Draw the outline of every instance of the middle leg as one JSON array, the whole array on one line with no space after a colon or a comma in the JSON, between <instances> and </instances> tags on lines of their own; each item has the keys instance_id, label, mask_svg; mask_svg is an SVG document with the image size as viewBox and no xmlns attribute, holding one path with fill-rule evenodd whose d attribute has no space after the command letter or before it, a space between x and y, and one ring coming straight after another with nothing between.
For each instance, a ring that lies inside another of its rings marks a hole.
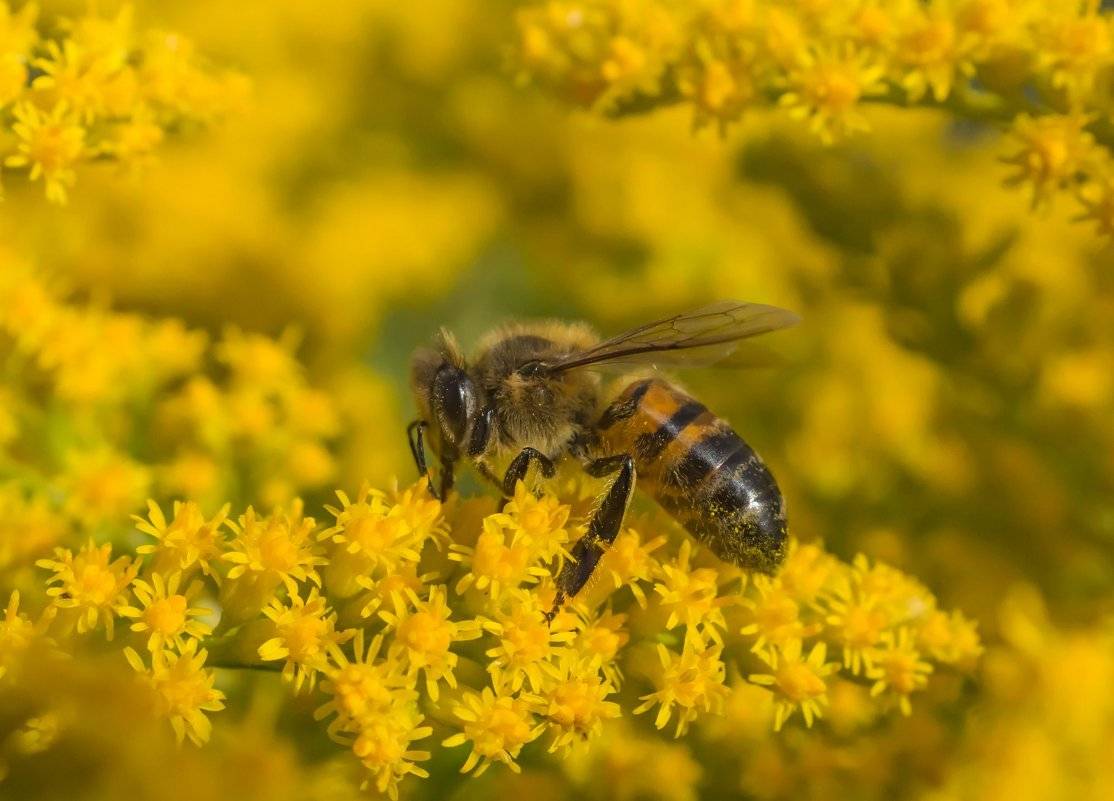
<instances>
[{"instance_id":1,"label":"middle leg","mask_svg":"<svg viewBox=\"0 0 1114 801\"><path fill-rule=\"evenodd\" d=\"M556 580L557 592L553 607L545 617L551 621L567 598L575 596L586 584L604 553L607 546L611 544L618 534L633 491L636 477L633 459L629 454L620 454L597 459L589 463L585 468L589 475L597 478L617 473L604 498L589 524L588 530L572 548L572 560L565 563Z\"/></svg>"}]
</instances>

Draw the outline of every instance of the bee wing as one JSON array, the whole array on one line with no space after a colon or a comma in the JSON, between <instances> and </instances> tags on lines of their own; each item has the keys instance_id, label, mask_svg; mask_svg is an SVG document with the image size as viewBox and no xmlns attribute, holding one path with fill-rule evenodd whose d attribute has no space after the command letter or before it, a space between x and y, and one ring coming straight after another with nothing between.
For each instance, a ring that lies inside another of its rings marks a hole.
<instances>
[{"instance_id":1,"label":"bee wing","mask_svg":"<svg viewBox=\"0 0 1114 801\"><path fill-rule=\"evenodd\" d=\"M721 301L698 309L644 325L604 341L593 347L544 365L548 372L555 373L577 368L649 364L660 367L690 367L729 362L739 348L741 340L794 325L800 318L790 311L769 305L731 301ZM744 354L743 364L752 358L752 353Z\"/></svg>"}]
</instances>

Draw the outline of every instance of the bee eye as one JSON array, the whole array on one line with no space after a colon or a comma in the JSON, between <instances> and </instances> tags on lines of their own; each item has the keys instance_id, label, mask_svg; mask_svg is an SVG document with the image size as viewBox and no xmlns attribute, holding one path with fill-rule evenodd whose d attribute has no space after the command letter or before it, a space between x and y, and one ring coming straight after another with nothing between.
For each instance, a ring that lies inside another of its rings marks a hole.
<instances>
[{"instance_id":1,"label":"bee eye","mask_svg":"<svg viewBox=\"0 0 1114 801\"><path fill-rule=\"evenodd\" d=\"M463 370L446 364L439 370L434 381L432 393L432 405L444 438L449 445L457 447L464 442L478 405L474 386L471 380Z\"/></svg>"}]
</instances>

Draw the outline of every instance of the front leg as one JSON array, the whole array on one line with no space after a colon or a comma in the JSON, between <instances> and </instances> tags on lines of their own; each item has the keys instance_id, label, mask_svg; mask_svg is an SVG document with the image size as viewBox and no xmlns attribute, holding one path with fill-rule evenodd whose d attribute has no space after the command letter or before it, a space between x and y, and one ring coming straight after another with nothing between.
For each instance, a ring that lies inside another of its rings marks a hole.
<instances>
[{"instance_id":1,"label":"front leg","mask_svg":"<svg viewBox=\"0 0 1114 801\"><path fill-rule=\"evenodd\" d=\"M424 432L428 425L426 421L418 419L411 422L407 427L407 436L410 450L419 474L425 477L429 493L435 497L439 497L434 488L433 481L427 465L424 442Z\"/></svg>"},{"instance_id":2,"label":"front leg","mask_svg":"<svg viewBox=\"0 0 1114 801\"><path fill-rule=\"evenodd\" d=\"M502 491L505 498L513 497L516 485L518 481L524 480L532 460L537 461L542 474L546 478L552 478L556 473L556 468L552 460L535 448L527 446L512 460L505 473L502 483Z\"/></svg>"},{"instance_id":3,"label":"front leg","mask_svg":"<svg viewBox=\"0 0 1114 801\"><path fill-rule=\"evenodd\" d=\"M556 580L557 592L553 608L546 615L546 620L551 621L567 598L574 597L585 585L594 571L607 546L613 542L619 532L634 488L636 477L633 459L629 454L620 454L597 459L589 463L585 468L589 475L597 478L618 472L591 521L587 531L572 548L572 560L565 563Z\"/></svg>"}]
</instances>

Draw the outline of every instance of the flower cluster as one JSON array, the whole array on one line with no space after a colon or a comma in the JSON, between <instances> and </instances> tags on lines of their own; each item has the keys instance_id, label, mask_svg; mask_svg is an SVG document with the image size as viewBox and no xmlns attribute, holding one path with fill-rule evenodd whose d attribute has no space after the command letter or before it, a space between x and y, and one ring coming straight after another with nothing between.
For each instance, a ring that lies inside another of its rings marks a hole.
<instances>
[{"instance_id":1,"label":"flower cluster","mask_svg":"<svg viewBox=\"0 0 1114 801\"><path fill-rule=\"evenodd\" d=\"M140 511L148 495L186 497L213 509L226 495L269 505L288 501L299 491L326 485L335 475L335 460L326 443L336 434L341 421L333 399L310 385L292 352L296 342L288 336L278 340L229 328L218 342L174 319L154 319L71 301L40 274L3 256L0 268L0 353L10 367L0 401L0 438L6 475L19 478L18 487L0 484L0 506L9 509L5 524L26 526L27 533L0 545L0 565L15 560L10 548L32 556L43 553L64 534L51 507L60 506L66 519L78 525L116 527L132 513ZM65 424L65 435L43 440L42 431Z\"/></svg>"},{"instance_id":2,"label":"flower cluster","mask_svg":"<svg viewBox=\"0 0 1114 801\"><path fill-rule=\"evenodd\" d=\"M1005 159L1014 169L1009 182L1026 186L1035 205L1064 190L1075 194L1085 216L1107 234L1114 228L1114 162L1110 150L1108 82L1114 71L1114 17L1095 0L1048 3L1032 0L859 0L840 3L782 2L775 0L719 0L691 4L553 0L520 11L517 61L521 74L572 102L616 116L678 103L691 105L697 127L714 121L722 128L753 108L776 105L802 121L827 144L868 128L867 103L942 107L959 117L1009 125L1015 148Z\"/></svg>"},{"instance_id":3,"label":"flower cluster","mask_svg":"<svg viewBox=\"0 0 1114 801\"><path fill-rule=\"evenodd\" d=\"M42 180L48 200L64 204L80 164L107 159L135 167L150 159L169 131L188 123L215 120L242 103L247 88L244 76L212 67L196 51L194 45L179 34L160 30L136 31L132 5L124 5L112 16L101 16L93 10L75 19L58 19L40 13L37 3L25 3L16 11L6 2L0 2L0 129L10 136L0 152L0 163L9 171L26 171L32 181Z\"/></svg>"},{"instance_id":4,"label":"flower cluster","mask_svg":"<svg viewBox=\"0 0 1114 801\"><path fill-rule=\"evenodd\" d=\"M365 783L394 798L404 777L427 775L419 764L431 755L413 745L440 732L442 748L470 747L460 770L480 774L496 762L518 771L524 748L538 739L549 752L567 752L595 739L615 717L653 712L653 725L683 735L694 722L723 712L733 688L728 676L740 676L775 704L775 730L799 711L807 726L823 715L836 674L869 689L879 713L892 706L909 714L912 695L924 688L934 667L972 668L982 648L973 624L957 612L941 612L925 587L901 572L861 557L847 564L814 544L794 543L779 577L749 577L703 553L677 530L677 548L628 528L602 558L601 574L618 579L597 581L548 622L556 572L569 556L566 546L587 528L558 495L530 493L522 482L503 510L484 514L470 534L473 501L431 499L424 483L387 493L365 487L353 498L340 491L331 526L320 526L296 501L265 516L250 508L232 520L225 510L206 518L193 503L176 503L170 518L153 502L137 528L148 540L133 554L114 557L111 544L59 549L38 565L49 573L41 629L22 616L14 596L0 643L0 665L16 664L28 638L54 636L61 648L77 649L100 628L113 641L115 620L130 623L123 654L150 687L155 708L182 738L203 744L226 697L216 684L221 667L278 667L294 693L315 693L322 699L316 715L365 768ZM669 530L665 517L656 516L645 524ZM437 727L424 718L436 709Z\"/></svg>"}]
</instances>

